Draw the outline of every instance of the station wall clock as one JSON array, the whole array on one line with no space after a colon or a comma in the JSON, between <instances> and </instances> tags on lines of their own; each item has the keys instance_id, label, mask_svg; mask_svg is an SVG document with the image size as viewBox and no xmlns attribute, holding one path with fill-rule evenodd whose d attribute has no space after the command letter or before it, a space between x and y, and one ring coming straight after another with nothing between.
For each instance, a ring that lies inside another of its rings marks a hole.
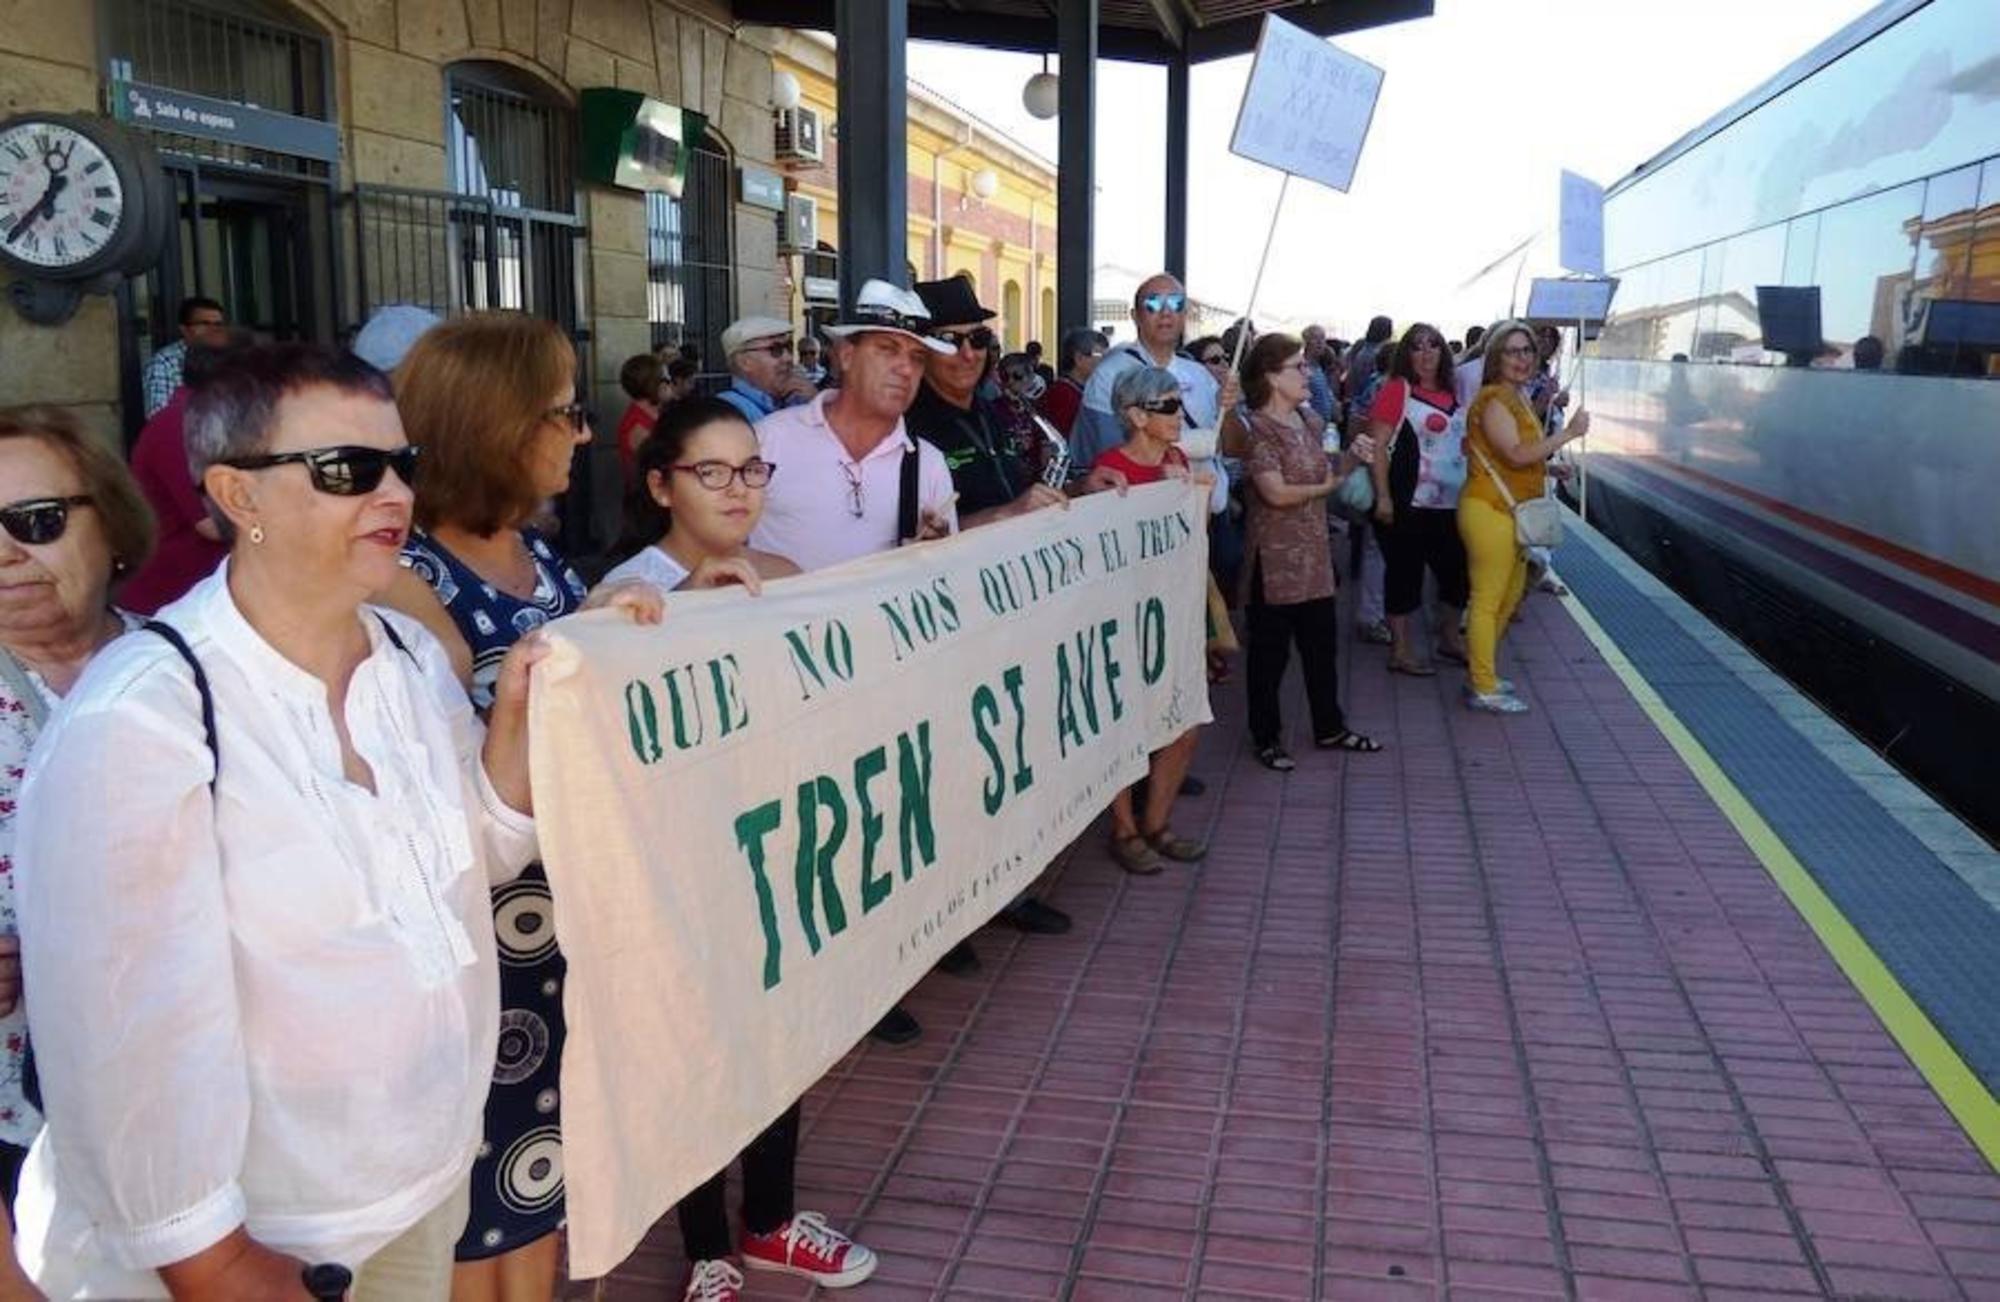
<instances>
[{"instance_id":1,"label":"station wall clock","mask_svg":"<svg viewBox=\"0 0 2000 1302\"><path fill-rule=\"evenodd\" d=\"M109 291L122 279L146 270L159 258L171 215L171 194L151 145L117 122L94 116L30 113L0 121L0 267L10 278L7 297L26 319L42 324L59 324L73 315L84 293Z\"/></svg>"}]
</instances>

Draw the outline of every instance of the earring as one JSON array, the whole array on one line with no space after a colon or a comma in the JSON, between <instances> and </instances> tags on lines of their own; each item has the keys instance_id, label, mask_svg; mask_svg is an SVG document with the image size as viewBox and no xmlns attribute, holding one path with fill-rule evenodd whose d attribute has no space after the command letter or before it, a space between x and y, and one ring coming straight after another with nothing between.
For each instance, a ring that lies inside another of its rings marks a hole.
<instances>
[{"instance_id":1,"label":"earring","mask_svg":"<svg viewBox=\"0 0 2000 1302\"><path fill-rule=\"evenodd\" d=\"M253 524L249 531L249 539L254 544L261 545L265 540L265 534L261 524Z\"/></svg>"}]
</instances>

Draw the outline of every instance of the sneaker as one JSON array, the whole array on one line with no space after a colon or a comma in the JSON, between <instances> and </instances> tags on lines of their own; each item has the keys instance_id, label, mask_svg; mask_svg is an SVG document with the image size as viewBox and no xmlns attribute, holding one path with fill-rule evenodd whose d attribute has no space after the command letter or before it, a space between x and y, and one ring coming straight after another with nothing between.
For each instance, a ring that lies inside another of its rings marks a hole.
<instances>
[{"instance_id":1,"label":"sneaker","mask_svg":"<svg viewBox=\"0 0 2000 1302\"><path fill-rule=\"evenodd\" d=\"M954 977L972 977L981 970L982 964L974 948L967 942L963 941L955 945L940 958L936 965L937 969Z\"/></svg>"},{"instance_id":2,"label":"sneaker","mask_svg":"<svg viewBox=\"0 0 2000 1302\"><path fill-rule=\"evenodd\" d=\"M695 1262L682 1302L737 1302L745 1283L743 1275L726 1260L715 1259Z\"/></svg>"},{"instance_id":3,"label":"sneaker","mask_svg":"<svg viewBox=\"0 0 2000 1302\"><path fill-rule=\"evenodd\" d=\"M741 1251L745 1265L754 1270L765 1270L803 1277L822 1287L837 1288L855 1285L867 1279L878 1266L875 1253L828 1226L823 1215L813 1212L799 1212L788 1222L766 1235L744 1234Z\"/></svg>"},{"instance_id":4,"label":"sneaker","mask_svg":"<svg viewBox=\"0 0 2000 1302\"><path fill-rule=\"evenodd\" d=\"M1494 693L1469 695L1466 702L1468 708L1475 711L1504 715L1514 715L1527 713L1530 706L1509 691L1504 689Z\"/></svg>"},{"instance_id":5,"label":"sneaker","mask_svg":"<svg viewBox=\"0 0 2000 1302\"><path fill-rule=\"evenodd\" d=\"M1516 691L1514 683L1509 679L1503 678L1497 678L1497 694L1514 695ZM1469 682L1462 685L1463 695L1468 699L1476 695Z\"/></svg>"},{"instance_id":6,"label":"sneaker","mask_svg":"<svg viewBox=\"0 0 2000 1302\"><path fill-rule=\"evenodd\" d=\"M1065 912L1034 899L1024 897L1002 910L996 921L1028 934L1049 935L1067 934L1072 928L1072 920Z\"/></svg>"},{"instance_id":7,"label":"sneaker","mask_svg":"<svg viewBox=\"0 0 2000 1302\"><path fill-rule=\"evenodd\" d=\"M870 1038L892 1047L899 1047L913 1043L922 1036L922 1028L918 1020L900 1005L896 1005L868 1032Z\"/></svg>"},{"instance_id":8,"label":"sneaker","mask_svg":"<svg viewBox=\"0 0 2000 1302\"><path fill-rule=\"evenodd\" d=\"M1392 632L1384 620L1370 623L1357 624L1356 634L1359 639L1366 643L1381 645L1392 645L1394 640Z\"/></svg>"}]
</instances>

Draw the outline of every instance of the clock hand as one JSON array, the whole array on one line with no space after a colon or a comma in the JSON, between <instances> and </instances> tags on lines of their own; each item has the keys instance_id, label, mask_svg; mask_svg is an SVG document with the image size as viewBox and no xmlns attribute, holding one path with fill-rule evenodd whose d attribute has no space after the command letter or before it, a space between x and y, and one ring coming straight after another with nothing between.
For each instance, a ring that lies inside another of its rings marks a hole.
<instances>
[{"instance_id":1,"label":"clock hand","mask_svg":"<svg viewBox=\"0 0 2000 1302\"><path fill-rule=\"evenodd\" d=\"M27 233L28 229L43 218L53 214L56 198L68 184L68 178L59 172L52 175L47 189L35 206L28 210L6 236L5 243L11 245Z\"/></svg>"}]
</instances>

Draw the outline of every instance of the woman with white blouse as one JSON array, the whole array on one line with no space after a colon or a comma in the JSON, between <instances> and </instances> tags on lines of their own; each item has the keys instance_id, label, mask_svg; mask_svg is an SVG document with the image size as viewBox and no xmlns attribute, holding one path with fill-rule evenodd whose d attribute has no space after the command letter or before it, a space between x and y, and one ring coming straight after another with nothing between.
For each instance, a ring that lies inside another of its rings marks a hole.
<instances>
[{"instance_id":1,"label":"woman with white blouse","mask_svg":"<svg viewBox=\"0 0 2000 1302\"><path fill-rule=\"evenodd\" d=\"M524 639L502 666L490 720L482 729L441 647L416 621L366 604L394 575L410 520L415 463L384 376L353 357L292 344L249 351L192 400L186 424L190 463L232 542L221 570L94 660L35 751L16 835L16 875L31 1026L48 1120L28 1159L18 1211L22 1262L49 1296L307 1298L301 1271L317 1263L348 1267L355 1298L444 1298L497 1037L496 963L487 889L532 859L525 682L542 643Z\"/></svg>"}]
</instances>

